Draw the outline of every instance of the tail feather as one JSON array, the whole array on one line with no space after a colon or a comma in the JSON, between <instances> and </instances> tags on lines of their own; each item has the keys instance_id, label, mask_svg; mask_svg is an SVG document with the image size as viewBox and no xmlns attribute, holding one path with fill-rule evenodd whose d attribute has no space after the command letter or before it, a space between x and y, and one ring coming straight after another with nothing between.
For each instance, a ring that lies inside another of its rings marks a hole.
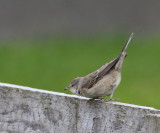
<instances>
[{"instance_id":1,"label":"tail feather","mask_svg":"<svg viewBox=\"0 0 160 133\"><path fill-rule=\"evenodd\" d=\"M121 54L125 52L130 42L133 37L134 33L132 33L129 38L128 40L124 46L121 52Z\"/></svg>"},{"instance_id":2,"label":"tail feather","mask_svg":"<svg viewBox=\"0 0 160 133\"><path fill-rule=\"evenodd\" d=\"M129 38L128 40L124 46L119 56L118 55L118 60L115 66L115 69L119 71L121 71L122 66L124 58L126 57L126 50L134 34L132 33Z\"/></svg>"}]
</instances>

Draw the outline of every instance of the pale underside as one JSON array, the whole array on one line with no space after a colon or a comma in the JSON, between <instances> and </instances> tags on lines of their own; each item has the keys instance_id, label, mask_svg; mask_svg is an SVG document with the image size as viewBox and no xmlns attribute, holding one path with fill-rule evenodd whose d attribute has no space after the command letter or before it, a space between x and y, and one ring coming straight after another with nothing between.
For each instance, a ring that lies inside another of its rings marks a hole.
<instances>
[{"instance_id":1,"label":"pale underside","mask_svg":"<svg viewBox=\"0 0 160 133\"><path fill-rule=\"evenodd\" d=\"M100 80L92 87L90 89L86 88L80 88L81 94L82 95L86 97L93 98L97 98L105 96L111 95L112 92L115 85L115 89L119 84L121 79L121 73L117 71L114 70L114 69L112 70Z\"/></svg>"}]
</instances>

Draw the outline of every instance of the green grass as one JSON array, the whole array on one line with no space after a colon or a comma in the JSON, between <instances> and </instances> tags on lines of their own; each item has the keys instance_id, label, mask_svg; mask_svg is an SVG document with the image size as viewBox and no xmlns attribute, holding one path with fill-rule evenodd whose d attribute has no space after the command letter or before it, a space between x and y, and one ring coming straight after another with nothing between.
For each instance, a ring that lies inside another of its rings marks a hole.
<instances>
[{"instance_id":1,"label":"green grass","mask_svg":"<svg viewBox=\"0 0 160 133\"><path fill-rule=\"evenodd\" d=\"M64 88L70 83L73 78L80 76L84 76L100 67L107 62L115 58L120 52L124 44L128 38L123 36L111 36L109 37L78 38L60 39L44 39L25 41L15 41L1 42L0 49L0 81L3 82L15 84L48 90L60 92L64 92L63 88ZM129 46L128 51L127 49L128 56L125 60L123 67L122 74L122 79L121 83L114 93L114 98L120 98L120 102L130 103L139 105L150 106L160 109L160 89L159 85L160 79L160 39L156 38L149 39L143 38L145 41L140 40L135 37ZM65 93L70 93L69 91L65 91Z\"/></svg>"}]
</instances>

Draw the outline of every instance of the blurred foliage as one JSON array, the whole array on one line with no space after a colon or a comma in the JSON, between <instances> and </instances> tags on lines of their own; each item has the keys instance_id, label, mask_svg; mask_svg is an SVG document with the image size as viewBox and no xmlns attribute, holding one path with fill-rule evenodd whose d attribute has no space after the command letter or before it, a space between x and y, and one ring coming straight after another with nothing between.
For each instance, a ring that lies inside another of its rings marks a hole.
<instances>
[{"instance_id":1,"label":"blurred foliage","mask_svg":"<svg viewBox=\"0 0 160 133\"><path fill-rule=\"evenodd\" d=\"M108 37L101 36L103 37L74 38L52 39L50 38L33 40L13 41L1 42L0 49L0 81L3 82L44 89L52 91L64 92L63 88L65 88L70 83L73 78L80 76L84 76L89 73L97 69L107 62L115 58L120 52L128 37L120 36L106 36ZM139 39L138 37L134 37L129 46L127 51L128 55L123 65L122 75L122 79L121 83L114 93L114 98L120 98L120 102L124 102L129 103L147 106L152 106L160 109L160 96L159 98L160 90L159 84L160 78L160 42L159 38L145 38ZM65 93L70 93L69 91L65 91Z\"/></svg>"}]
</instances>

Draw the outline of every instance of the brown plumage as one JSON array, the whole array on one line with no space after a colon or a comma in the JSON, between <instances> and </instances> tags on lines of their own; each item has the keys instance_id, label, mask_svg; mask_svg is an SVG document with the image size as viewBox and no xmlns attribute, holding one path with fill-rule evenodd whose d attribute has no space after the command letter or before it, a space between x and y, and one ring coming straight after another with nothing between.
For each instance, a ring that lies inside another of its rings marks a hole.
<instances>
[{"instance_id":1,"label":"brown plumage","mask_svg":"<svg viewBox=\"0 0 160 133\"><path fill-rule=\"evenodd\" d=\"M133 37L133 33L132 33L129 39L123 48L119 56L113 60L108 63L107 63L99 69L92 73L87 75L88 76L84 77L85 79L84 83L85 82L82 87L82 88L84 87L89 89L90 88L95 84L107 74L110 70L114 68L118 61L123 62L119 59L121 59L120 56L121 58L122 54L124 54L132 37ZM126 57L126 54L125 55Z\"/></svg>"},{"instance_id":2,"label":"brown plumage","mask_svg":"<svg viewBox=\"0 0 160 133\"><path fill-rule=\"evenodd\" d=\"M116 87L118 86L121 79L121 70L124 58L126 57L126 50L133 36L133 33L132 33L126 44L124 46L121 52L118 57L108 63L107 63L97 70L89 74L84 77L79 77L73 80L69 86L66 89L78 95L81 95L87 97L93 98L97 98L103 96L111 95L110 99L112 99L113 93Z\"/></svg>"}]
</instances>

